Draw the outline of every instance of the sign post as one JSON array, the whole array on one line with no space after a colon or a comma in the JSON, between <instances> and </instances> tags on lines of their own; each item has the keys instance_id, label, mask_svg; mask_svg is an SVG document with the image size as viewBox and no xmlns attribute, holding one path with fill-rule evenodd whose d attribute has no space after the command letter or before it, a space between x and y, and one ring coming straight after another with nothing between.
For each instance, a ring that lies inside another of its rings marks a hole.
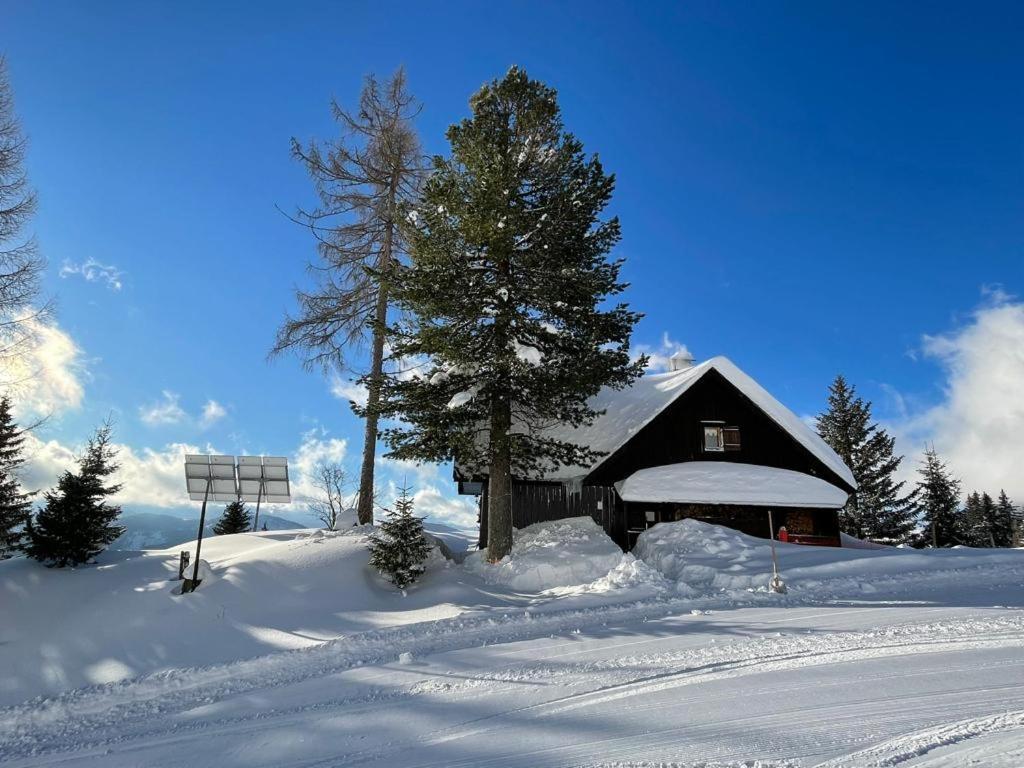
<instances>
[{"instance_id":1,"label":"sign post","mask_svg":"<svg viewBox=\"0 0 1024 768\"><path fill-rule=\"evenodd\" d=\"M256 527L261 502L272 503L291 503L287 458L281 457L241 456L237 458L231 455L185 455L185 474L187 491L191 500L202 502L192 579L185 579L182 586L182 593L193 592L199 585L200 554L205 525L207 503L211 500L216 502L255 501L257 505L253 531Z\"/></svg>"},{"instance_id":2,"label":"sign post","mask_svg":"<svg viewBox=\"0 0 1024 768\"><path fill-rule=\"evenodd\" d=\"M769 589L773 592L781 594L786 593L787 589L785 584L780 575L778 568L772 510L769 507L768 512L770 543L773 573L769 583Z\"/></svg>"}]
</instances>

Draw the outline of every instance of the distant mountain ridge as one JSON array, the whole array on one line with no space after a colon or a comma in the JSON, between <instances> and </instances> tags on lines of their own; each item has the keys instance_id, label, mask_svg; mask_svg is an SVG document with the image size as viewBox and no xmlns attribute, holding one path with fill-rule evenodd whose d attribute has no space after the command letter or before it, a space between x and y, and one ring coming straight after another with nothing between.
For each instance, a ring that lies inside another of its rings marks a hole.
<instances>
[{"instance_id":1,"label":"distant mountain ridge","mask_svg":"<svg viewBox=\"0 0 1024 768\"><path fill-rule=\"evenodd\" d=\"M195 540L199 519L177 517L173 515L158 513L124 513L117 522L126 528L125 533L112 543L111 549L121 550L164 549ZM259 521L261 530L265 523L268 530L282 530L310 527L306 524L299 523L283 518L266 514L261 510ZM214 535L212 528L219 516L207 516L204 537Z\"/></svg>"}]
</instances>

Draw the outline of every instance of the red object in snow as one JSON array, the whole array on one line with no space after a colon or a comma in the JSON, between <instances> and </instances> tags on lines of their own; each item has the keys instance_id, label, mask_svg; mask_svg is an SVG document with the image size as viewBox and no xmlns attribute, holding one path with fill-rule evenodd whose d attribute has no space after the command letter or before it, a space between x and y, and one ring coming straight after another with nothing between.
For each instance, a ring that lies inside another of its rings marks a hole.
<instances>
[{"instance_id":1,"label":"red object in snow","mask_svg":"<svg viewBox=\"0 0 1024 768\"><path fill-rule=\"evenodd\" d=\"M784 542L789 542L789 537L788 532L785 526L781 526L779 530L778 535L779 541Z\"/></svg>"}]
</instances>

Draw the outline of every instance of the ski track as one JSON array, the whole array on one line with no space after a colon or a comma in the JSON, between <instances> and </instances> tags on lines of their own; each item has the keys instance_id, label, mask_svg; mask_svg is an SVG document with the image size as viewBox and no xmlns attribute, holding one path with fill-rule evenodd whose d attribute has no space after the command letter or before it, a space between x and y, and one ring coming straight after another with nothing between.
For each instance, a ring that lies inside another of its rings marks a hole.
<instances>
[{"instance_id":1,"label":"ski track","mask_svg":"<svg viewBox=\"0 0 1024 768\"><path fill-rule=\"evenodd\" d=\"M0 742L0 758L48 757L47 764L103 752L117 744L119 753L190 742L199 735L227 733L237 737L247 732L290 727L309 717L388 705L422 696L490 694L522 681L562 679L562 684L586 690L460 722L428 736L320 760L299 760L290 766L336 766L382 761L424 765L501 765L504 759L415 763L399 753L423 756L430 747L486 734L510 716L535 720L628 699L631 710L642 709L645 695L725 678L892 657L981 649L1024 647L1024 616L907 623L870 631L852 630L823 634L757 635L732 642L659 653L624 655L587 662L552 664L554 660L580 652L575 644L551 647L545 658L528 661L516 660L457 683L421 681L384 693L377 691L285 709L272 709L204 722L183 722L171 716L239 693L283 686L368 664L392 661L406 649L420 655L476 647L485 643L536 638L589 625L602 626L612 621L644 620L655 606L642 604L612 610L496 619L452 619L426 623L434 632L423 638L423 627L373 632L316 648L199 670L179 670L126 683L83 690L0 712L0 733L11 734ZM618 736L556 750L560 759L584 765L600 744L602 753L629 737ZM679 726L650 732L645 747L670 746L678 737ZM867 714L853 705L849 711L829 711L818 716L857 722ZM975 720L950 733L969 733L986 727L987 720ZM952 737L939 730L918 737L927 742ZM917 708L928 707L928 695L907 696ZM647 638L615 644L622 650L653 641ZM730 765L789 766L784 762L734 763ZM886 752L877 753L890 761L864 764L897 765ZM550 755L552 748L540 748L535 756ZM516 755L519 761L533 754L527 750ZM862 761L876 758L864 751ZM1005 686L1019 692L1019 683Z\"/></svg>"},{"instance_id":2,"label":"ski track","mask_svg":"<svg viewBox=\"0 0 1024 768\"><path fill-rule=\"evenodd\" d=\"M1008 731L1022 730L1021 738L1024 743L1024 709L988 717L969 719L905 735L895 738L848 756L820 763L816 768L844 768L852 764L866 768L883 768L905 764L939 748L961 743L970 739Z\"/></svg>"},{"instance_id":3,"label":"ski track","mask_svg":"<svg viewBox=\"0 0 1024 768\"><path fill-rule=\"evenodd\" d=\"M166 716L246 692L284 686L363 666L395 662L404 651L417 657L456 650L539 638L616 624L659 619L688 613L695 604L703 608L742 607L744 603L686 599L660 599L582 609L507 611L500 615L461 616L354 634L309 648L279 652L242 661L196 668L180 668L121 682L75 689L55 697L34 699L17 706L0 709L0 757L41 749L56 736L63 739L94 730L109 722L123 728L136 721ZM765 594L751 594L747 605L817 606L821 603Z\"/></svg>"}]
</instances>

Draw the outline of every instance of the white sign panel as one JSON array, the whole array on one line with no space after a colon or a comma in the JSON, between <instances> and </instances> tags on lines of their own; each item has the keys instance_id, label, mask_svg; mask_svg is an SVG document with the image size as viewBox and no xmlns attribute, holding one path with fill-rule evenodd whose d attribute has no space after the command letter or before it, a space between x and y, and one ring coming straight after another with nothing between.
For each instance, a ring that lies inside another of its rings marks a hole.
<instances>
[{"instance_id":1,"label":"white sign panel","mask_svg":"<svg viewBox=\"0 0 1024 768\"><path fill-rule=\"evenodd\" d=\"M202 501L207 497L209 501L228 502L239 500L248 502L279 503L291 503L287 461L286 457L241 456L237 458L229 455L185 455L185 471L187 491L191 500Z\"/></svg>"}]
</instances>

